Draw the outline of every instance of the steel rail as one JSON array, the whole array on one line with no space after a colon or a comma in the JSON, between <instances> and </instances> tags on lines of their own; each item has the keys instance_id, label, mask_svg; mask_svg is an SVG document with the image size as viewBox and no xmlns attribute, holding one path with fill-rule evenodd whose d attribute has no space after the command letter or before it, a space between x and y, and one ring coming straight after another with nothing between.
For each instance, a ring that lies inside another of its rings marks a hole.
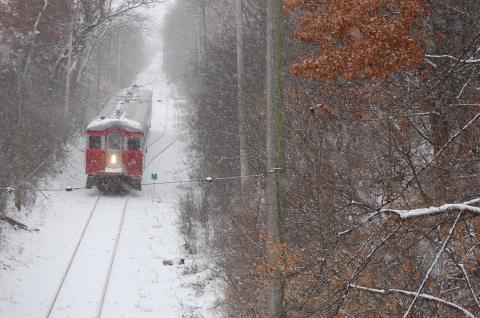
<instances>
[{"instance_id":1,"label":"steel rail","mask_svg":"<svg viewBox=\"0 0 480 318\"><path fill-rule=\"evenodd\" d=\"M178 141L179 137L177 137L172 141L165 147L160 151L151 159L146 166L147 169L161 154L167 150L174 144Z\"/></svg>"},{"instance_id":2,"label":"steel rail","mask_svg":"<svg viewBox=\"0 0 480 318\"><path fill-rule=\"evenodd\" d=\"M46 318L50 318L61 291L78 251L97 206L104 192L100 192L90 213L87 221L82 230L80 237L77 242L70 258L66 269L63 274L47 313ZM97 317L101 317L104 303L108 288L108 287L117 249L124 223L128 203L130 197L127 197L122 211L122 215L117 232L116 239L111 257L109 266L104 283L102 294L97 311ZM155 73L155 83L153 83L153 92L157 84L158 72L160 65L159 64ZM31 173L32 174L36 172L36 171L41 165ZM166 130L166 124L165 129L162 135L162 137Z\"/></svg>"},{"instance_id":3,"label":"steel rail","mask_svg":"<svg viewBox=\"0 0 480 318\"><path fill-rule=\"evenodd\" d=\"M172 140L168 145L154 155L152 159L146 164L145 168L148 168L161 154L167 150L180 139L179 131L180 131L179 127L178 126L181 122L180 119L180 115L178 109L178 105L176 101L175 104L175 113L177 124L177 133L177 137ZM166 126L165 129L166 131Z\"/></svg>"},{"instance_id":4,"label":"steel rail","mask_svg":"<svg viewBox=\"0 0 480 318\"><path fill-rule=\"evenodd\" d=\"M154 77L152 85L152 99L153 97L153 92L155 92L158 82L159 74L161 66L161 63L158 63L156 70L154 74ZM166 133L168 121L167 120L168 114L165 119L165 123L163 131L159 137L154 141L148 144L147 145L147 149L150 147L162 138L165 133ZM167 110L168 112L168 107ZM152 112L153 114L153 109Z\"/></svg>"},{"instance_id":5,"label":"steel rail","mask_svg":"<svg viewBox=\"0 0 480 318\"><path fill-rule=\"evenodd\" d=\"M122 217L120 223L118 227L116 238L107 273L106 279L105 279L103 287L102 294L97 312L97 318L101 317L106 296L114 263L115 258L118 245L122 231L124 223L127 208L130 197L127 197L122 212Z\"/></svg>"},{"instance_id":6,"label":"steel rail","mask_svg":"<svg viewBox=\"0 0 480 318\"><path fill-rule=\"evenodd\" d=\"M75 246L74 250L70 258L66 269L63 274L60 282L57 288L53 299L50 305L47 313L46 318L50 317L52 313L57 300L63 286L66 278L70 270L72 264L74 260L79 249L81 243L84 237L93 215L103 194L103 192L100 192L95 202L93 207L90 212L89 216L82 230L80 237L77 242Z\"/></svg>"},{"instance_id":7,"label":"steel rail","mask_svg":"<svg viewBox=\"0 0 480 318\"><path fill-rule=\"evenodd\" d=\"M155 139L155 140L147 145L147 148L149 148L155 144L162 139L165 134L167 130L168 122L168 106L165 111L166 111L165 121L164 125L163 130L160 135L160 136Z\"/></svg>"}]
</instances>

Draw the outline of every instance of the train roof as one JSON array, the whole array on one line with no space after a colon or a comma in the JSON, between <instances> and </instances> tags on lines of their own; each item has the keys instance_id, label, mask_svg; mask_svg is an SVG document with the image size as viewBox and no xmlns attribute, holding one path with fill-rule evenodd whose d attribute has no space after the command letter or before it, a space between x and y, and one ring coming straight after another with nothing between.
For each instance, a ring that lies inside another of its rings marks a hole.
<instances>
[{"instance_id":1,"label":"train roof","mask_svg":"<svg viewBox=\"0 0 480 318\"><path fill-rule=\"evenodd\" d=\"M87 131L102 131L106 129L117 127L124 129L128 132L139 133L144 133L147 127L150 123L152 104L152 92L134 84L133 86L121 91L108 102L103 110L99 113L98 117L91 122L87 127Z\"/></svg>"}]
</instances>

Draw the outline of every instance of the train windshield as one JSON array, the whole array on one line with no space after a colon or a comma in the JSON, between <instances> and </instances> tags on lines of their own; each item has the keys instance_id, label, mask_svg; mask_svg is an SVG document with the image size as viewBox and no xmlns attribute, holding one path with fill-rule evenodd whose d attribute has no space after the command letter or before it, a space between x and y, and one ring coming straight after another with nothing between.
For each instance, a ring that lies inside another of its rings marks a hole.
<instances>
[{"instance_id":1,"label":"train windshield","mask_svg":"<svg viewBox=\"0 0 480 318\"><path fill-rule=\"evenodd\" d=\"M127 146L128 150L140 150L141 147L140 138L129 138L127 142Z\"/></svg>"},{"instance_id":2,"label":"train windshield","mask_svg":"<svg viewBox=\"0 0 480 318\"><path fill-rule=\"evenodd\" d=\"M115 132L110 134L108 140L109 138L108 146L109 144L109 149L122 149L123 140L123 136L120 134Z\"/></svg>"}]
</instances>

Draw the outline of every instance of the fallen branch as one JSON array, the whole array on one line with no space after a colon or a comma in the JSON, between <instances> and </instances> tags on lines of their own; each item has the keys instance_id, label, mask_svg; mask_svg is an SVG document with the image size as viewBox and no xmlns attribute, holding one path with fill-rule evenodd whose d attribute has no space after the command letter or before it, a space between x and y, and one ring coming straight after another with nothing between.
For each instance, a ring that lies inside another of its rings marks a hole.
<instances>
[{"instance_id":1,"label":"fallen branch","mask_svg":"<svg viewBox=\"0 0 480 318\"><path fill-rule=\"evenodd\" d=\"M10 224L10 225L19 227L21 229L28 231L30 231L28 227L24 224L10 217L4 215L0 215L0 220Z\"/></svg>"}]
</instances>

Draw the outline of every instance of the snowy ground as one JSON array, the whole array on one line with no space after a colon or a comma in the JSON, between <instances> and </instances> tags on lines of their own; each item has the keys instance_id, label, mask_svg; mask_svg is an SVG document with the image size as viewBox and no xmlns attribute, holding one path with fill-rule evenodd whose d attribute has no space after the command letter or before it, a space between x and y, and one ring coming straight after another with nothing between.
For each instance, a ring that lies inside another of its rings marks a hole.
<instances>
[{"instance_id":1,"label":"snowy ground","mask_svg":"<svg viewBox=\"0 0 480 318\"><path fill-rule=\"evenodd\" d=\"M101 197L61 288L59 287L81 234L98 197L98 190L56 191L46 191L48 199L38 194L35 205L20 219L36 232L16 231L4 226L4 236L0 248L0 318L48 317L48 313L51 308L51 317L76 317L80 318L97 317L100 300L104 293L104 303L100 317L215 317L219 315L214 309L216 300L222 296L218 280L213 279L205 255L201 253L193 260L183 253L182 245L183 241L178 231L179 213L177 205L178 195L177 184L164 184L155 186L144 186L144 191L121 195L106 194ZM162 56L159 52L150 67L138 77L137 83L151 88L154 92L153 116L149 150L146 161L149 165L145 172L143 182L148 184L151 172L158 172L158 182L187 179L183 160L185 143L181 137L183 130L182 120L185 110L176 95L174 87L170 86L161 70ZM83 139L70 147L70 158L62 168L62 173L45 181L41 188L48 190L61 189L68 185L83 187L85 181ZM126 202L125 217L115 257L111 263L116 237ZM173 260L173 266L163 265L163 260ZM111 265L112 269L109 280L106 273ZM182 258L186 258L184 266L179 263ZM56 290L60 291L55 299Z\"/></svg>"}]
</instances>

